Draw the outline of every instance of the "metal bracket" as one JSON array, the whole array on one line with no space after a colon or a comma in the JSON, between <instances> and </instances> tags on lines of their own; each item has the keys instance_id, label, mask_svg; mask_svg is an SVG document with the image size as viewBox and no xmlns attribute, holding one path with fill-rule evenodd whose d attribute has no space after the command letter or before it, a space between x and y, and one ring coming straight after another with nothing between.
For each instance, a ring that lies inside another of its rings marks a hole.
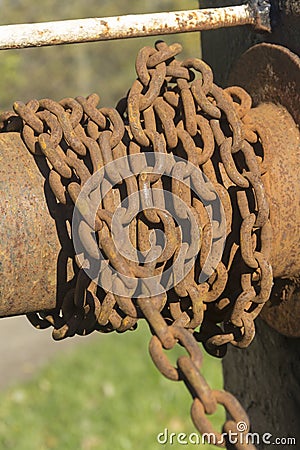
<instances>
[{"instance_id":1,"label":"metal bracket","mask_svg":"<svg viewBox=\"0 0 300 450\"><path fill-rule=\"evenodd\" d=\"M250 8L254 11L256 11L256 24L257 22L256 28L261 31L270 31L271 29L271 18L270 14L271 10L271 2L267 0L249 0L249 4Z\"/></svg>"}]
</instances>

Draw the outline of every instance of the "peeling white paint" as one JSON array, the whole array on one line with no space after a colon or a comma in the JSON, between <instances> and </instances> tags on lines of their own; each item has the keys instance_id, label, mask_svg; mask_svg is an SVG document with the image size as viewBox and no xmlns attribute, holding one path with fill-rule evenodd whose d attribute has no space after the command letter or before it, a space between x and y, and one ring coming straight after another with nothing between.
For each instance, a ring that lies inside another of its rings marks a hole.
<instances>
[{"instance_id":1,"label":"peeling white paint","mask_svg":"<svg viewBox=\"0 0 300 450\"><path fill-rule=\"evenodd\" d=\"M27 24L10 25L0 26L0 49L5 49L33 47L106 40L170 34L185 32L198 31L223 27L257 23L257 11L253 11L248 4L230 7L157 13L153 14L129 15L116 17L94 18Z\"/></svg>"}]
</instances>

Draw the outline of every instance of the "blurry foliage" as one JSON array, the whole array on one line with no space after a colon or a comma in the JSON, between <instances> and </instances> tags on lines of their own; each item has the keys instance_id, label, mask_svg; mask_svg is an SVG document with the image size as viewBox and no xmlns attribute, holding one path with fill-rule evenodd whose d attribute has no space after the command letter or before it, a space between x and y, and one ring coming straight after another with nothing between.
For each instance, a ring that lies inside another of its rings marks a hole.
<instances>
[{"instance_id":1,"label":"blurry foliage","mask_svg":"<svg viewBox=\"0 0 300 450\"><path fill-rule=\"evenodd\" d=\"M152 362L147 350L150 334L147 325L143 321L135 332L105 334L77 347L71 351L54 359L29 382L15 385L0 394L0 450L7 450L145 450L180 450L185 448L207 450L216 449L210 445L181 445L175 441L171 444L162 445L157 442L157 435L166 428L171 432L191 434L196 432L189 415L192 399L184 384L172 382L161 375ZM203 374L214 389L222 389L222 378L219 360L204 353ZM224 410L220 405L214 415L208 417L215 428L220 431L225 418ZM185 352L179 345L166 354L172 363Z\"/></svg>"},{"instance_id":2,"label":"blurry foliage","mask_svg":"<svg viewBox=\"0 0 300 450\"><path fill-rule=\"evenodd\" d=\"M153 46L157 38L153 37L132 39L27 49L2 51L0 55L0 68L1 72L0 87L0 110L11 108L12 103L16 100L27 101L31 98L38 98L49 97L58 100L64 97L82 95L86 96L92 92L97 92L101 99L101 105L112 106L126 93L135 77L134 62L136 53L142 46L147 45ZM182 0L154 0L143 2L136 0L125 1L121 0L63 0L45 0L41 2L30 0L1 0L1 24L7 24L36 22L94 17L100 17L138 13L146 13L198 8L198 2L194 0L182 3ZM200 55L200 44L199 33L189 33L169 36L164 37L167 43L178 42L183 44L185 51L180 57Z\"/></svg>"}]
</instances>

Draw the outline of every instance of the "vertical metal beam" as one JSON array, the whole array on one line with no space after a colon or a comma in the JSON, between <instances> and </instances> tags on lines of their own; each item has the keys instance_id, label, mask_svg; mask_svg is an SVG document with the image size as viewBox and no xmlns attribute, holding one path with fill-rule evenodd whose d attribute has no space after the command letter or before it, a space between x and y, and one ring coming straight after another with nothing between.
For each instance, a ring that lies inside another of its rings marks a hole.
<instances>
[{"instance_id":1,"label":"vertical metal beam","mask_svg":"<svg viewBox=\"0 0 300 450\"><path fill-rule=\"evenodd\" d=\"M299 420L300 398L300 339L287 338L269 327L262 319L258 318L256 322L256 337L248 349L239 350L231 347L223 360L224 388L236 395L247 411L250 417L253 431L260 433L271 433L273 438L283 436L293 436L300 442L300 425ZM286 46L295 53L300 53L300 18L299 14L300 6L298 0L273 0L272 5L272 12L278 14L274 16L273 31L270 35L259 35L252 29L248 27L240 27L233 29L222 29L211 32L207 31L201 33L203 59L211 65L214 71L216 81L222 85L226 85L228 75L233 64L244 51L255 43L262 41L275 42ZM236 0L200 0L200 7L222 6L241 3ZM271 446L261 443L258 449L266 450Z\"/></svg>"}]
</instances>

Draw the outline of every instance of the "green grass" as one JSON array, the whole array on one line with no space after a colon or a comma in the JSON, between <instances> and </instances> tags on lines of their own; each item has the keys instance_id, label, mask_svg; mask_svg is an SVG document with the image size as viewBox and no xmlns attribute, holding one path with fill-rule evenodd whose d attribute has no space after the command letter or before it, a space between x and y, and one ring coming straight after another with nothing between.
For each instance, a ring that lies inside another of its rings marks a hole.
<instances>
[{"instance_id":1,"label":"green grass","mask_svg":"<svg viewBox=\"0 0 300 450\"><path fill-rule=\"evenodd\" d=\"M145 325L141 324L136 331L123 334L102 335L97 339L56 358L29 382L16 385L0 394L0 448L18 450L111 450L136 450L141 448L145 450L192 448L216 448L209 446L171 444L163 445L157 443L157 435L166 428L171 432L188 434L196 431L189 416L191 398L182 382L173 382L164 378L153 365L147 350L150 333ZM203 366L203 373L213 388L222 388L222 382L220 362L206 355ZM219 429L224 417L223 411L219 409L213 417L213 424ZM183 351L179 349L172 352L172 360Z\"/></svg>"}]
</instances>

